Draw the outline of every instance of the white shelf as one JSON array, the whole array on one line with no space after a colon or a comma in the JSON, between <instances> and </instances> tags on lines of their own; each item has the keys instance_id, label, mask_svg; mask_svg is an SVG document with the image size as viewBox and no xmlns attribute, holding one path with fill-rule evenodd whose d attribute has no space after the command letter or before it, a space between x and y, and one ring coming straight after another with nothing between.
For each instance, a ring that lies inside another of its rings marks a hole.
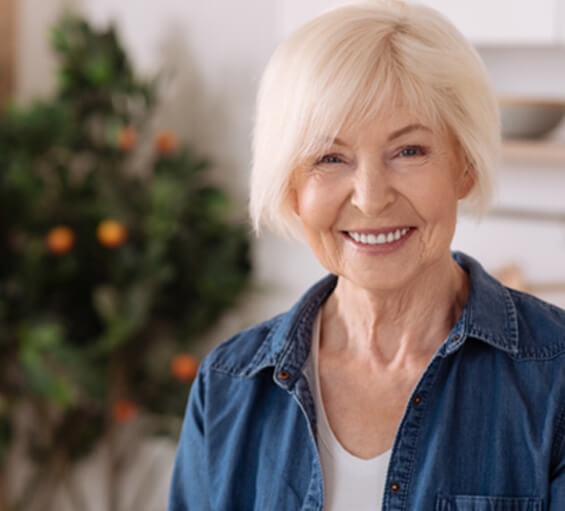
<instances>
[{"instance_id":1,"label":"white shelf","mask_svg":"<svg viewBox=\"0 0 565 511\"><path fill-rule=\"evenodd\" d=\"M548 165L561 165L565 167L565 141L531 140L505 140L503 144L503 157L506 162L519 163L534 163Z\"/></svg>"}]
</instances>

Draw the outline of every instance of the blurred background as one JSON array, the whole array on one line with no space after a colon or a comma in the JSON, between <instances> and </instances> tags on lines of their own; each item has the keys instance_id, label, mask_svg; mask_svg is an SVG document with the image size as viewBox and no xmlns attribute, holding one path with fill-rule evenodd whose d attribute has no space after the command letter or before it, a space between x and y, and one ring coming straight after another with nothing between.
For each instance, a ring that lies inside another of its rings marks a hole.
<instances>
[{"instance_id":1,"label":"blurred background","mask_svg":"<svg viewBox=\"0 0 565 511\"><path fill-rule=\"evenodd\" d=\"M0 354L0 510L164 511L176 440L188 391L199 361L222 338L288 308L307 287L325 273L305 246L267 234L254 240L245 221L254 99L261 72L277 43L308 18L341 2L327 0L149 1L131 0L0 0ZM462 215L453 245L478 259L510 286L528 291L565 307L565 36L565 4L560 0L477 0L473 1L424 0L450 18L474 44L484 60L500 98L505 144L493 210L480 224Z\"/></svg>"}]
</instances>

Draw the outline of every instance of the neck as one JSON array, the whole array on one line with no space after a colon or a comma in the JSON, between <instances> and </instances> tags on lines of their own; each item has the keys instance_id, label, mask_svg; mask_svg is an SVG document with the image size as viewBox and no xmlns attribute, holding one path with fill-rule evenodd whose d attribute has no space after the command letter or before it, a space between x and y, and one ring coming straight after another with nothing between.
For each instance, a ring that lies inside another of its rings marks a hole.
<instances>
[{"instance_id":1,"label":"neck","mask_svg":"<svg viewBox=\"0 0 565 511\"><path fill-rule=\"evenodd\" d=\"M443 342L456 322L467 299L468 291L468 280L466 274L450 256L444 261L422 273L418 279L401 289L381 290L362 288L341 277L334 291L324 306L322 313L322 349L338 354L342 354L387 366L396 366L416 360L428 360Z\"/></svg>"}]
</instances>

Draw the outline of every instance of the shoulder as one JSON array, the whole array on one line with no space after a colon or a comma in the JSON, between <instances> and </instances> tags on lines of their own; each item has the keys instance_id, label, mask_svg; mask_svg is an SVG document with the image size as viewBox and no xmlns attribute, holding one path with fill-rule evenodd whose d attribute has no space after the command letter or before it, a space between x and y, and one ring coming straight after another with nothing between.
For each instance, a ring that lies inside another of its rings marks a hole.
<instances>
[{"instance_id":1,"label":"shoulder","mask_svg":"<svg viewBox=\"0 0 565 511\"><path fill-rule=\"evenodd\" d=\"M336 276L330 275L311 286L291 309L236 334L223 342L208 355L201 366L201 372L219 372L233 376L246 377L251 377L268 367L284 365L285 369L301 367L309 351L311 339L311 327L319 308L335 287L337 280Z\"/></svg>"},{"instance_id":2,"label":"shoulder","mask_svg":"<svg viewBox=\"0 0 565 511\"><path fill-rule=\"evenodd\" d=\"M519 340L519 353L524 357L531 358L550 359L561 355L565 356L565 311L559 307L529 294L512 289L506 288L511 298L515 308Z\"/></svg>"},{"instance_id":3,"label":"shoulder","mask_svg":"<svg viewBox=\"0 0 565 511\"><path fill-rule=\"evenodd\" d=\"M565 354L565 310L526 293L506 287L491 275L474 259L464 253L454 253L454 258L470 276L470 287L468 301L464 310L467 315L469 332L474 336L502 350L516 359L549 360Z\"/></svg>"},{"instance_id":4,"label":"shoulder","mask_svg":"<svg viewBox=\"0 0 565 511\"><path fill-rule=\"evenodd\" d=\"M246 376L251 367L255 366L254 361L261 359L268 358L271 351L273 338L289 313L285 312L237 333L219 344L204 360L201 367L202 371L216 371L236 375Z\"/></svg>"}]
</instances>

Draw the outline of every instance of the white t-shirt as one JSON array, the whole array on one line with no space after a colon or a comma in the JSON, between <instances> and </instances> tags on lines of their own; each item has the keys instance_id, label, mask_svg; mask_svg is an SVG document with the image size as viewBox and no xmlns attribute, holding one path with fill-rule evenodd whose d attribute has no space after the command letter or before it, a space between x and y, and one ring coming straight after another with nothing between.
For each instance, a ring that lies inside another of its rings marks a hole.
<instances>
[{"instance_id":1,"label":"white t-shirt","mask_svg":"<svg viewBox=\"0 0 565 511\"><path fill-rule=\"evenodd\" d=\"M312 391L315 405L318 428L318 448L322 469L324 485L324 511L376 511L381 509L384 490L391 451L387 451L372 459L362 459L348 452L339 442L332 431L327 419L322 399L319 380L319 367L318 358L320 338L320 313L318 313L313 326L312 347L310 355L305 366L305 373Z\"/></svg>"}]
</instances>

